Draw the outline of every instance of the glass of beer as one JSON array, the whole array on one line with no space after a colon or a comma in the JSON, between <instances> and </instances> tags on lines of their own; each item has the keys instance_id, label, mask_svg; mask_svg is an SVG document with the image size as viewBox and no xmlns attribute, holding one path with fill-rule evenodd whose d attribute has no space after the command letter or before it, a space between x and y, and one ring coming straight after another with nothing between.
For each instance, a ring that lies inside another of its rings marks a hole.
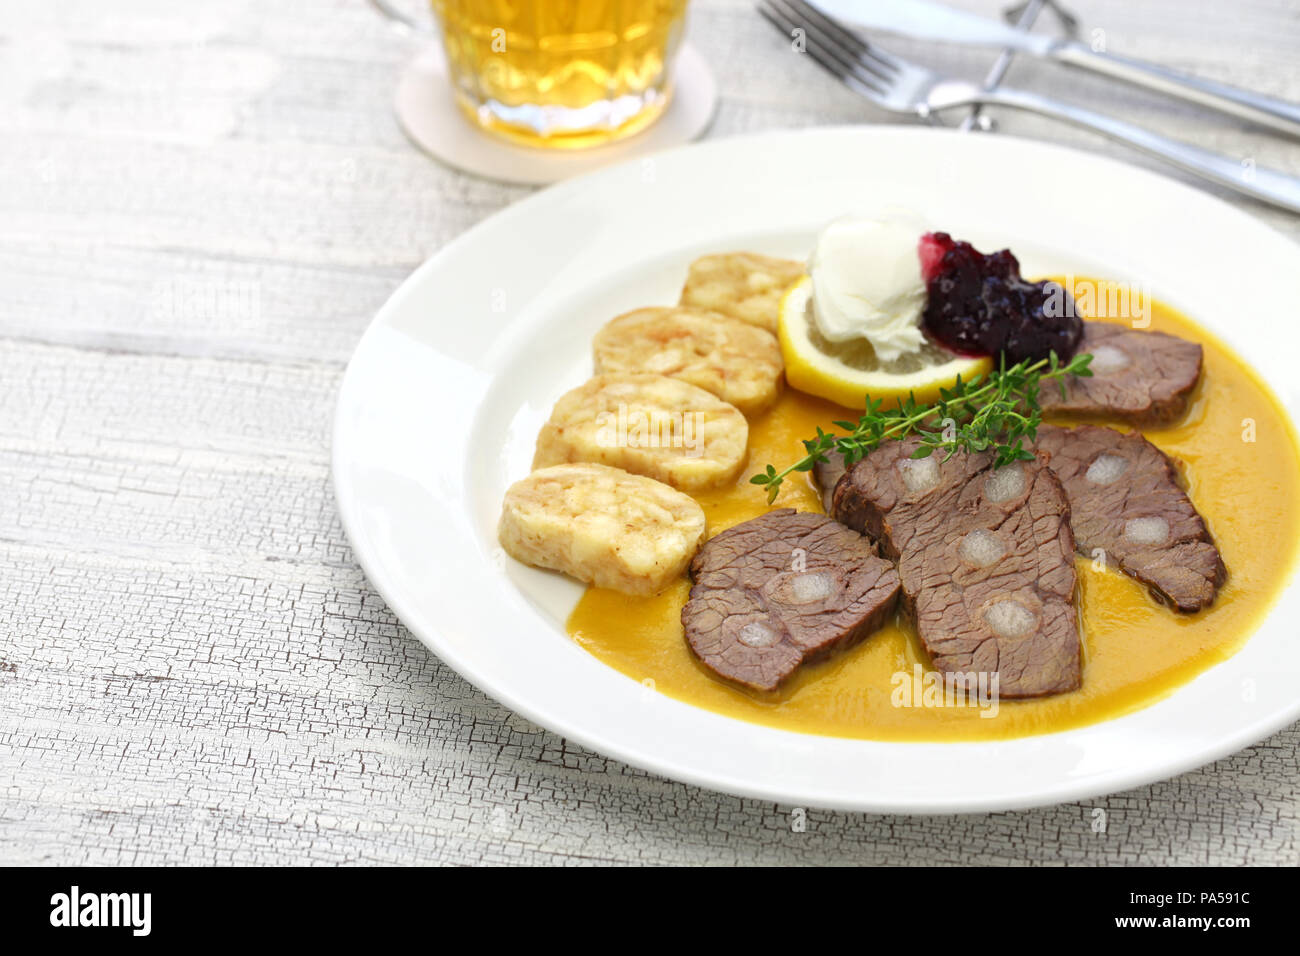
<instances>
[{"instance_id":1,"label":"glass of beer","mask_svg":"<svg viewBox=\"0 0 1300 956\"><path fill-rule=\"evenodd\" d=\"M663 112L671 94L670 69L682 32L686 0L431 0L439 23L455 97L464 113L481 128L514 141L549 148L577 148L614 141L644 128Z\"/></svg>"}]
</instances>

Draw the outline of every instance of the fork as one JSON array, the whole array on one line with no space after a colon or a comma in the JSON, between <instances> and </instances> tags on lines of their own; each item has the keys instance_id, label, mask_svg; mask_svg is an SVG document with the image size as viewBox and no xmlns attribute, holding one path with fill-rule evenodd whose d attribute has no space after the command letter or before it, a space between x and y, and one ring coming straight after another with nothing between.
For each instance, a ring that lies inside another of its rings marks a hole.
<instances>
[{"instance_id":1,"label":"fork","mask_svg":"<svg viewBox=\"0 0 1300 956\"><path fill-rule=\"evenodd\" d=\"M759 0L758 11L788 37L801 29L806 51L815 62L845 85L888 111L929 119L938 112L960 107L985 106L1009 107L1050 117L1103 135L1174 164L1187 171L1250 197L1295 212L1300 212L1300 179L1259 166L1249 160L1239 162L1205 149L1165 137L1139 126L1028 91L1004 87L987 90L972 82L946 76L883 51L801 0Z\"/></svg>"}]
</instances>

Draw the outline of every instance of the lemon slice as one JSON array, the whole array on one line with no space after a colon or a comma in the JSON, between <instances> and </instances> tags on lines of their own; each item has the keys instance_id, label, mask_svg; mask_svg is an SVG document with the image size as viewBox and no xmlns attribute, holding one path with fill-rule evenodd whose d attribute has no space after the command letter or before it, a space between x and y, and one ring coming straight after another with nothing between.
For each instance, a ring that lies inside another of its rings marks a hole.
<instances>
[{"instance_id":1,"label":"lemon slice","mask_svg":"<svg viewBox=\"0 0 1300 956\"><path fill-rule=\"evenodd\" d=\"M785 363L787 380L792 388L825 398L851 409L865 409L865 397L884 400L886 406L913 393L918 403L938 400L941 388L951 387L959 374L964 382L993 368L991 358L960 356L934 345L928 345L919 352L887 363L882 362L866 340L842 343L827 341L810 320L808 306L811 293L811 279L805 276L785 294L780 307L778 335Z\"/></svg>"}]
</instances>

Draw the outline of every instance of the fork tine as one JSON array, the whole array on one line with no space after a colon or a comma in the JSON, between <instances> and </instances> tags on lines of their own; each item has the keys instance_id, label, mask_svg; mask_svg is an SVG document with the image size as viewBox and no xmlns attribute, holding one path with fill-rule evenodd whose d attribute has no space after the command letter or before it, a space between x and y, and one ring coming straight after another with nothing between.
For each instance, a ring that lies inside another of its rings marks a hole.
<instances>
[{"instance_id":1,"label":"fork tine","mask_svg":"<svg viewBox=\"0 0 1300 956\"><path fill-rule=\"evenodd\" d=\"M880 68L860 60L848 49L836 42L836 37L815 24L800 18L787 0L764 0L760 5L760 11L787 33L796 28L803 30L809 42L806 49L813 59L843 82L848 83L850 77L879 95L885 95L893 81L892 76Z\"/></svg>"},{"instance_id":2,"label":"fork tine","mask_svg":"<svg viewBox=\"0 0 1300 956\"><path fill-rule=\"evenodd\" d=\"M811 15L801 14L795 0L766 0L772 6L784 9L786 19L803 29L807 37L816 39L816 44L861 78L865 74L874 78L885 92L895 79L893 72L859 55L857 51L866 47L861 41L809 7L802 5Z\"/></svg>"},{"instance_id":3,"label":"fork tine","mask_svg":"<svg viewBox=\"0 0 1300 956\"><path fill-rule=\"evenodd\" d=\"M795 15L816 21L824 32L840 46L859 58L869 61L863 64L869 67L878 64L888 80L889 75L900 70L902 63L892 56L872 46L868 42L845 26L803 0L785 0Z\"/></svg>"},{"instance_id":4,"label":"fork tine","mask_svg":"<svg viewBox=\"0 0 1300 956\"><path fill-rule=\"evenodd\" d=\"M813 61L841 82L876 102L887 92L886 86L879 77L856 69L856 63L853 58L842 53L837 54L829 44L824 44L820 34L792 17L777 0L759 0L758 9L761 15L788 36L797 28L804 30L808 41L806 51Z\"/></svg>"}]
</instances>

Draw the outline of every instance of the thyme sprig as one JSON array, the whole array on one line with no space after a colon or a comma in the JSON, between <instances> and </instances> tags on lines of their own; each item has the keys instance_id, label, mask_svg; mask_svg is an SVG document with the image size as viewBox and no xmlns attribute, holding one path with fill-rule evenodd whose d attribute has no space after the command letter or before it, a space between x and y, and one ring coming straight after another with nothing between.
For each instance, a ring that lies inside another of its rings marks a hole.
<instances>
[{"instance_id":1,"label":"thyme sprig","mask_svg":"<svg viewBox=\"0 0 1300 956\"><path fill-rule=\"evenodd\" d=\"M917 436L921 442L911 458L925 458L942 449L948 457L957 451L995 453L995 467L1034 457L1023 445L1024 439L1034 440L1042 418L1037 394L1043 381L1057 381L1065 398L1065 375L1090 376L1091 354L1079 354L1063 365L1053 351L1048 358L1005 366L1005 356L997 369L964 382L959 375L952 388L941 388L939 401L919 404L913 395L897 401L897 408L883 408L883 400L867 396L865 412L857 422L836 421L832 424L848 433L842 437L818 427L816 437L802 442L807 453L803 458L780 471L770 464L749 479L752 484L766 486L769 504L775 501L784 479L792 473L809 471L833 449L844 457L846 465L852 465L885 441Z\"/></svg>"}]
</instances>

